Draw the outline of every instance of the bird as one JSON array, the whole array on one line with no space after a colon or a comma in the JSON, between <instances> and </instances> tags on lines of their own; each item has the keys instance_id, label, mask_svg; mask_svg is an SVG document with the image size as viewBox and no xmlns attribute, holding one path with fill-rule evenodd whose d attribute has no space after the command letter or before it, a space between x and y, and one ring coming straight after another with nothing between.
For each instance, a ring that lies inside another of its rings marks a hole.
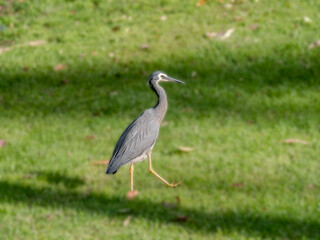
<instances>
[{"instance_id":1,"label":"bird","mask_svg":"<svg viewBox=\"0 0 320 240\"><path fill-rule=\"evenodd\" d=\"M168 187L175 188L183 182L174 183L170 183L153 170L152 165L151 156L152 150L157 140L161 123L166 113L168 105L167 100L166 91L158 84L161 82L174 82L182 84L186 84L184 82L173 78L161 71L155 71L149 76L147 83L157 96L158 100L155 106L146 110L131 123L124 131L117 142L110 160L106 169L106 174L115 174L122 165L130 163L129 171L130 175L130 189L133 193L133 182L134 164L147 158L148 158L148 166L150 173L154 175Z\"/></svg>"}]
</instances>

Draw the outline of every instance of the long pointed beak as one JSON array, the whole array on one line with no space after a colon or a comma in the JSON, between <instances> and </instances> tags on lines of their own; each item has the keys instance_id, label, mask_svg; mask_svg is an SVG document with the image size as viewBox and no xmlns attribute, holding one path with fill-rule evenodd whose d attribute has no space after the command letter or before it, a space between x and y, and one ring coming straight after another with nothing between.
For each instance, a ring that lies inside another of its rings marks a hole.
<instances>
[{"instance_id":1,"label":"long pointed beak","mask_svg":"<svg viewBox=\"0 0 320 240\"><path fill-rule=\"evenodd\" d=\"M176 82L182 84L186 84L184 82L170 77L166 76L162 77L162 79L173 82Z\"/></svg>"}]
</instances>

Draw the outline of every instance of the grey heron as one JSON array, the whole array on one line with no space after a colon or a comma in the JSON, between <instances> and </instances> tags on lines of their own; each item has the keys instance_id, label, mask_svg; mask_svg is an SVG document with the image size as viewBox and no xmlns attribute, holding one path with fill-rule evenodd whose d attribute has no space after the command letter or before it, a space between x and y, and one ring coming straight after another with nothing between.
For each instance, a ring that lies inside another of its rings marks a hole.
<instances>
[{"instance_id":1,"label":"grey heron","mask_svg":"<svg viewBox=\"0 0 320 240\"><path fill-rule=\"evenodd\" d=\"M152 108L146 110L126 128L120 137L116 145L106 171L107 174L115 174L121 166L127 163L131 164L129 169L130 175L130 188L133 193L133 181L134 163L142 160L148 158L149 171L158 178L166 185L173 188L178 186L183 182L174 183L170 183L153 170L151 160L151 153L158 136L160 125L167 111L167 97L165 91L158 83L162 81L169 81L184 84L182 81L169 77L164 73L160 71L156 71L149 76L148 84L152 90L156 93L158 100L157 104Z\"/></svg>"}]
</instances>

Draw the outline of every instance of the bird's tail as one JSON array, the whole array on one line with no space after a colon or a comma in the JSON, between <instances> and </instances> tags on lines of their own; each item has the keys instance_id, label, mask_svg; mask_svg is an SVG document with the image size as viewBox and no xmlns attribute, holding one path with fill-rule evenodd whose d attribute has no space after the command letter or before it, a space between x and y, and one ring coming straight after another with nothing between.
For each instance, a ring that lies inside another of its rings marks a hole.
<instances>
[{"instance_id":1,"label":"bird's tail","mask_svg":"<svg viewBox=\"0 0 320 240\"><path fill-rule=\"evenodd\" d=\"M106 169L106 174L115 174L117 172L118 168L119 167L114 166L113 161L110 160L110 161L107 168Z\"/></svg>"}]
</instances>

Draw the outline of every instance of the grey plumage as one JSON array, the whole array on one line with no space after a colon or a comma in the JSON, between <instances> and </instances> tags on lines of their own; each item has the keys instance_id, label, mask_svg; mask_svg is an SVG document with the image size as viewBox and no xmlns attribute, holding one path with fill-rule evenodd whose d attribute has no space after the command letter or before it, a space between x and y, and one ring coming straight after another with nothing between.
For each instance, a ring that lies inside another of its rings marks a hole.
<instances>
[{"instance_id":1,"label":"grey plumage","mask_svg":"<svg viewBox=\"0 0 320 240\"><path fill-rule=\"evenodd\" d=\"M116 173L119 167L129 162L142 155L145 151L150 149L154 144L158 136L159 129L160 125L155 118L154 109L149 109L144 112L135 120L127 127L119 139L117 143L113 152L113 155L109 163L107 170L107 174Z\"/></svg>"},{"instance_id":2,"label":"grey plumage","mask_svg":"<svg viewBox=\"0 0 320 240\"><path fill-rule=\"evenodd\" d=\"M126 128L119 139L116 145L106 171L107 174L114 174L123 165L130 162L133 164L134 162L143 160L149 154L150 154L158 136L160 125L165 115L167 108L167 98L164 90L158 83L161 81L171 81L180 83L184 82L168 77L164 72L157 71L150 75L148 82L151 89L155 92L158 97L158 102L154 107L145 111Z\"/></svg>"}]
</instances>

